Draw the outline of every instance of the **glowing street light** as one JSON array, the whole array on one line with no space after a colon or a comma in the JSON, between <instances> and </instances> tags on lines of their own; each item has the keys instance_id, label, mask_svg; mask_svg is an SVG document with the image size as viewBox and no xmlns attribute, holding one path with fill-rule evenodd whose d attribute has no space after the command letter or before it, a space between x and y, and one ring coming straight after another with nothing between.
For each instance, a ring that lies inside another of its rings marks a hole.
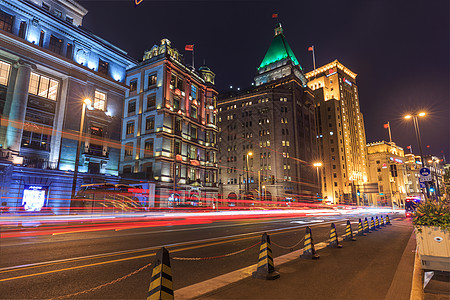
<instances>
[{"instance_id":1,"label":"glowing street light","mask_svg":"<svg viewBox=\"0 0 450 300\"><path fill-rule=\"evenodd\" d=\"M324 165L320 162L317 162L313 163L313 166L316 167L317 175L318 184L320 193L321 195L321 185L319 173L319 167L321 167Z\"/></svg>"},{"instance_id":2,"label":"glowing street light","mask_svg":"<svg viewBox=\"0 0 450 300\"><path fill-rule=\"evenodd\" d=\"M75 162L73 179L71 195L71 203L70 207L72 208L76 191L76 186L78 174L79 161L80 155L81 142L82 138L82 134L84 130L84 123L85 117L86 107L91 105L91 100L87 98L83 100L82 108L82 112L80 126L80 130L79 132L77 145Z\"/></svg>"},{"instance_id":3,"label":"glowing street light","mask_svg":"<svg viewBox=\"0 0 450 300\"><path fill-rule=\"evenodd\" d=\"M248 194L249 190L249 156L251 156L254 154L251 151L249 152L247 152L246 157L246 169L247 173L246 188L246 194Z\"/></svg>"}]
</instances>

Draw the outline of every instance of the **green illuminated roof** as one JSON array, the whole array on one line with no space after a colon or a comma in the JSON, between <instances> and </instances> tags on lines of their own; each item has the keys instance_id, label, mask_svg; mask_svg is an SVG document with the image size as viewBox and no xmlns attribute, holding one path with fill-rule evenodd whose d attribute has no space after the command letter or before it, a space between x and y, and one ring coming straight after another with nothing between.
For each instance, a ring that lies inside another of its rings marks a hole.
<instances>
[{"instance_id":1,"label":"green illuminated roof","mask_svg":"<svg viewBox=\"0 0 450 300\"><path fill-rule=\"evenodd\" d=\"M275 30L276 34L273 39L271 44L265 56L258 69L262 68L270 64L284 59L289 57L292 61L294 65L299 65L300 69L302 69L298 61L286 40L282 32L280 23Z\"/></svg>"}]
</instances>

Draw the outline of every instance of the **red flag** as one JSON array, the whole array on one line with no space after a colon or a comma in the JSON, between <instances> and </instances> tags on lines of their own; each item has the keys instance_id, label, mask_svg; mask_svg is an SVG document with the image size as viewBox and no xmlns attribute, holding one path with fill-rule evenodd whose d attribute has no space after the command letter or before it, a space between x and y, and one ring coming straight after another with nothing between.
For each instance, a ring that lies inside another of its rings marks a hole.
<instances>
[{"instance_id":1,"label":"red flag","mask_svg":"<svg viewBox=\"0 0 450 300\"><path fill-rule=\"evenodd\" d=\"M407 146L407 149L411 149L411 146Z\"/></svg>"},{"instance_id":2,"label":"red flag","mask_svg":"<svg viewBox=\"0 0 450 300\"><path fill-rule=\"evenodd\" d=\"M194 45L186 45L185 47L185 51L194 51Z\"/></svg>"},{"instance_id":3,"label":"red flag","mask_svg":"<svg viewBox=\"0 0 450 300\"><path fill-rule=\"evenodd\" d=\"M313 51L313 46L312 46L308 48L308 51Z\"/></svg>"},{"instance_id":4,"label":"red flag","mask_svg":"<svg viewBox=\"0 0 450 300\"><path fill-rule=\"evenodd\" d=\"M272 16L272 18L278 18L278 14L277 13L273 13Z\"/></svg>"},{"instance_id":5,"label":"red flag","mask_svg":"<svg viewBox=\"0 0 450 300\"><path fill-rule=\"evenodd\" d=\"M384 128L386 129L389 128L389 123L385 123L387 124L384 124Z\"/></svg>"}]
</instances>

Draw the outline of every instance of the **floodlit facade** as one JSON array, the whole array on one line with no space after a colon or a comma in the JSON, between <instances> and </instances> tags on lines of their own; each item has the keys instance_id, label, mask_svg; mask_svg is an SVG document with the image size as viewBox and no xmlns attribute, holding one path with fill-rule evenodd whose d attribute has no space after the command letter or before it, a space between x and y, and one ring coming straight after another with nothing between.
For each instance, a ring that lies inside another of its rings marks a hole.
<instances>
[{"instance_id":1,"label":"floodlit facade","mask_svg":"<svg viewBox=\"0 0 450 300\"><path fill-rule=\"evenodd\" d=\"M144 54L143 61L127 70L126 84L131 88L126 94L122 131L122 147L120 169L123 177L156 181L156 202L152 204L157 207L163 207L215 205L218 190L217 185L217 128L216 124L217 114L216 106L217 92L214 86L214 73L206 66L200 67L198 72L183 63L182 56L171 44L169 40L163 39L160 45L156 45Z\"/></svg>"},{"instance_id":2,"label":"floodlit facade","mask_svg":"<svg viewBox=\"0 0 450 300\"><path fill-rule=\"evenodd\" d=\"M378 183L378 194L371 194L373 205L380 206L403 207L407 194L407 186L408 182L407 169L405 163L406 161L403 148L399 147L393 142L381 141L367 144L367 148L369 167L369 174L371 181Z\"/></svg>"},{"instance_id":3,"label":"floodlit facade","mask_svg":"<svg viewBox=\"0 0 450 300\"><path fill-rule=\"evenodd\" d=\"M312 92L306 85L307 81L300 65L285 38L282 27L279 23L275 29L275 34L255 77L255 87L241 92L221 95L219 102L219 118L220 136L219 140L220 158L219 178L221 185L220 193L227 206L278 205L284 206L293 205L297 202L316 202L319 189L316 172L312 164L317 159L316 128L314 98Z\"/></svg>"},{"instance_id":4,"label":"floodlit facade","mask_svg":"<svg viewBox=\"0 0 450 300\"><path fill-rule=\"evenodd\" d=\"M416 155L412 153L406 153L405 156L405 165L407 178L407 182L406 191L408 196L423 196L422 191L419 180L420 176L419 171L422 166L420 156Z\"/></svg>"},{"instance_id":5,"label":"floodlit facade","mask_svg":"<svg viewBox=\"0 0 450 300\"><path fill-rule=\"evenodd\" d=\"M351 204L368 205L369 198L364 192L364 184L368 182L366 143L363 115L360 110L358 90L356 82L356 74L336 60L305 74L308 81L307 85L314 93L316 101L317 133L316 137L319 145L320 159L322 163L321 172L322 195L325 202L331 204Z\"/></svg>"},{"instance_id":6,"label":"floodlit facade","mask_svg":"<svg viewBox=\"0 0 450 300\"><path fill-rule=\"evenodd\" d=\"M0 1L0 107L1 117L0 140L1 147L0 178L3 199L0 205L14 211L23 208L25 201L30 206L31 201L39 201L32 205L36 211L48 206L55 213L60 208L70 206L74 170L77 165L79 173L75 192L83 182L118 182L121 119L124 94L126 89L125 76L126 67L135 62L125 52L82 28L82 22L87 10L73 0L16 0L12 1ZM77 162L77 145L83 108L85 113L79 158ZM89 99L90 103L85 110L84 99Z\"/></svg>"}]
</instances>

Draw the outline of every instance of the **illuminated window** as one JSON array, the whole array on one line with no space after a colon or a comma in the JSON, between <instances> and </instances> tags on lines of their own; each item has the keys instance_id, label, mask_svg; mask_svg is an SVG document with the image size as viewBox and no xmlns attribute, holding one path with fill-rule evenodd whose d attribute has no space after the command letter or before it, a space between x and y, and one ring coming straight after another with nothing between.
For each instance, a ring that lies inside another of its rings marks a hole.
<instances>
[{"instance_id":1,"label":"illuminated window","mask_svg":"<svg viewBox=\"0 0 450 300\"><path fill-rule=\"evenodd\" d=\"M126 129L126 133L127 137L129 135L134 135L135 122L133 121L131 121L127 123Z\"/></svg>"},{"instance_id":2,"label":"illuminated window","mask_svg":"<svg viewBox=\"0 0 450 300\"><path fill-rule=\"evenodd\" d=\"M146 131L152 131L154 130L155 120L154 116L150 116L152 117L147 117L146 120L146 127L145 125Z\"/></svg>"},{"instance_id":3,"label":"illuminated window","mask_svg":"<svg viewBox=\"0 0 450 300\"><path fill-rule=\"evenodd\" d=\"M0 10L0 29L8 32L12 32L12 28L14 20L14 16L8 14Z\"/></svg>"},{"instance_id":4,"label":"illuminated window","mask_svg":"<svg viewBox=\"0 0 450 300\"><path fill-rule=\"evenodd\" d=\"M94 108L100 110L105 111L106 105L106 93L95 91L94 101L93 106Z\"/></svg>"},{"instance_id":5,"label":"illuminated window","mask_svg":"<svg viewBox=\"0 0 450 300\"><path fill-rule=\"evenodd\" d=\"M127 109L128 115L135 114L136 110L136 101L129 101L128 104L128 111Z\"/></svg>"},{"instance_id":6,"label":"illuminated window","mask_svg":"<svg viewBox=\"0 0 450 300\"><path fill-rule=\"evenodd\" d=\"M127 143L126 145L125 143L125 147L124 156L127 157L131 157L133 154L133 143Z\"/></svg>"},{"instance_id":7,"label":"illuminated window","mask_svg":"<svg viewBox=\"0 0 450 300\"><path fill-rule=\"evenodd\" d=\"M137 79L133 79L135 80L130 81L130 92L135 92L137 89Z\"/></svg>"},{"instance_id":8,"label":"illuminated window","mask_svg":"<svg viewBox=\"0 0 450 300\"><path fill-rule=\"evenodd\" d=\"M149 139L145 141L144 148L144 157L153 157L153 153L154 145L153 139Z\"/></svg>"},{"instance_id":9,"label":"illuminated window","mask_svg":"<svg viewBox=\"0 0 450 300\"><path fill-rule=\"evenodd\" d=\"M7 86L9 78L11 65L7 63L0 61L0 84L3 85Z\"/></svg>"},{"instance_id":10,"label":"illuminated window","mask_svg":"<svg viewBox=\"0 0 450 300\"><path fill-rule=\"evenodd\" d=\"M29 86L29 93L35 95L52 100L56 100L59 86L59 82L55 80L49 78L35 73L31 73L30 81Z\"/></svg>"},{"instance_id":11,"label":"illuminated window","mask_svg":"<svg viewBox=\"0 0 450 300\"><path fill-rule=\"evenodd\" d=\"M155 74L151 74L150 76L149 74L148 81L148 88L152 88L156 86L157 80L157 75Z\"/></svg>"},{"instance_id":12,"label":"illuminated window","mask_svg":"<svg viewBox=\"0 0 450 300\"><path fill-rule=\"evenodd\" d=\"M197 87L195 85L191 85L191 95L192 99L197 99Z\"/></svg>"},{"instance_id":13,"label":"illuminated window","mask_svg":"<svg viewBox=\"0 0 450 300\"><path fill-rule=\"evenodd\" d=\"M25 38L26 31L27 27L27 23L24 21L23 20L20 24L18 36L21 38Z\"/></svg>"}]
</instances>

